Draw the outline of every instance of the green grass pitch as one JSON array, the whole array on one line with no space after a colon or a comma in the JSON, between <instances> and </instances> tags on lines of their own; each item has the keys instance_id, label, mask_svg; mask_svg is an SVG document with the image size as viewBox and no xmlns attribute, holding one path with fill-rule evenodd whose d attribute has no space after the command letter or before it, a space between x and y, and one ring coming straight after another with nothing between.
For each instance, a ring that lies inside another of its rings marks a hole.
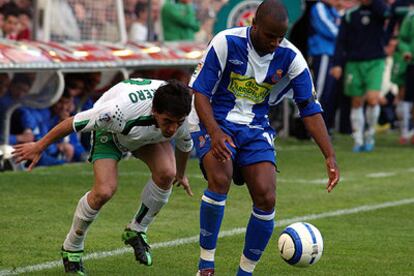
<instances>
[{"instance_id":1,"label":"green grass pitch","mask_svg":"<svg viewBox=\"0 0 414 276\"><path fill-rule=\"evenodd\" d=\"M398 146L396 135L379 135L374 153L351 153L352 141L350 137L337 135L334 140L342 181L332 193L328 194L325 189L326 171L323 158L316 145L311 141L302 142L292 139L276 140L278 168L276 220L283 223L292 218L320 214L319 218L307 220L321 231L325 244L324 254L319 262L311 267L303 269L289 266L280 257L277 248L277 239L284 226L277 226L261 261L256 268L255 275L414 275L414 146ZM199 171L197 161L193 159L189 163L188 172L195 197L189 198L181 188L175 188L168 204L161 212L149 229L149 241L153 246L154 266L146 267L137 264L131 251L125 252L121 237L122 231L137 209L142 188L149 175L143 163L136 160L121 161L120 166L119 188L116 195L102 210L98 218L90 228L85 246L87 258L85 266L89 275L196 275L199 250L197 242L199 203L206 184ZM92 181L92 168L89 163L49 168L38 168L31 173L23 172L8 172L0 174L0 275L7 275L12 272L30 275L64 275L59 254L61 245L70 226L73 212L80 197L90 189ZM216 275L235 275L243 245L244 235L242 230L233 230L245 227L251 211L251 202L245 186L239 187L233 185L229 194L221 231L228 235L219 239L216 254ZM177 239L184 239L182 244L178 244ZM342 210L330 215L327 212ZM105 257L102 252L110 252Z\"/></svg>"}]
</instances>

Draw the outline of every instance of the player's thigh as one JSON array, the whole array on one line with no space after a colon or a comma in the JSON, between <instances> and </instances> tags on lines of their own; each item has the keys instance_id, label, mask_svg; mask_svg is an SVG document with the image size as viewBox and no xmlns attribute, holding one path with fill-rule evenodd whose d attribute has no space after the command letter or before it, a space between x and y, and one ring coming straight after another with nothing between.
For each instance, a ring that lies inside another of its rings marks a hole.
<instances>
[{"instance_id":1,"label":"player's thigh","mask_svg":"<svg viewBox=\"0 0 414 276\"><path fill-rule=\"evenodd\" d=\"M356 96L363 96L365 93L365 89L363 83L363 77L361 73L361 62L347 62L346 67L345 65L344 87L344 91L345 95L353 97Z\"/></svg>"},{"instance_id":2,"label":"player's thigh","mask_svg":"<svg viewBox=\"0 0 414 276\"><path fill-rule=\"evenodd\" d=\"M160 143L146 145L133 152L133 155L137 158L141 159L147 165L151 172L153 176L154 181L158 184L162 184L158 182L164 182L164 179L158 181L154 178L174 178L176 173L176 164L173 146L172 147L171 143L168 141ZM168 180L165 182L169 182Z\"/></svg>"},{"instance_id":3,"label":"player's thigh","mask_svg":"<svg viewBox=\"0 0 414 276\"><path fill-rule=\"evenodd\" d=\"M116 192L118 183L117 179L118 175L117 160L107 158L105 159L99 159L94 162L93 165L95 180L91 192L88 197L89 204L92 208L97 210L101 208L103 204L109 200Z\"/></svg>"},{"instance_id":4,"label":"player's thigh","mask_svg":"<svg viewBox=\"0 0 414 276\"><path fill-rule=\"evenodd\" d=\"M117 186L118 169L117 165L122 156L122 154L113 142L113 138L111 133L100 131L92 132L92 142L89 160L93 163L94 175L95 176L94 185L92 189L92 195L96 197L101 201L105 202L107 200L116 192Z\"/></svg>"},{"instance_id":5,"label":"player's thigh","mask_svg":"<svg viewBox=\"0 0 414 276\"><path fill-rule=\"evenodd\" d=\"M94 162L93 167L95 179L95 186L102 187L104 186L112 189L116 189L117 184L118 170L117 165L118 163L119 162L113 159L99 159Z\"/></svg>"},{"instance_id":6,"label":"player's thigh","mask_svg":"<svg viewBox=\"0 0 414 276\"><path fill-rule=\"evenodd\" d=\"M103 159L112 159L118 161L122 159L122 153L114 143L112 134L108 132L102 131L93 131L91 137L92 135L91 142L91 148L88 160L92 163L95 163L96 160Z\"/></svg>"},{"instance_id":7,"label":"player's thigh","mask_svg":"<svg viewBox=\"0 0 414 276\"><path fill-rule=\"evenodd\" d=\"M369 61L364 62L363 65L364 78L365 86L366 91L381 91L383 78L385 67L385 61L382 57L381 59L377 59Z\"/></svg>"}]
</instances>

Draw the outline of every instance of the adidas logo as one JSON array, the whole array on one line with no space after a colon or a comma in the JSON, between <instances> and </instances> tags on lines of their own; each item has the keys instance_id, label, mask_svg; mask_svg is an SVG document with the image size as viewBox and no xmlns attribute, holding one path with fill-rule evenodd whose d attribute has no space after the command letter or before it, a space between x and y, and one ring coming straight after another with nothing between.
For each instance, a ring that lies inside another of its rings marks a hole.
<instances>
[{"instance_id":1,"label":"adidas logo","mask_svg":"<svg viewBox=\"0 0 414 276\"><path fill-rule=\"evenodd\" d=\"M202 229L200 229L200 234L205 237L211 236L212 234L213 233L206 231L208 230Z\"/></svg>"},{"instance_id":2,"label":"adidas logo","mask_svg":"<svg viewBox=\"0 0 414 276\"><path fill-rule=\"evenodd\" d=\"M234 60L229 60L229 62L235 65L242 65L243 63L243 62L236 59L232 59Z\"/></svg>"}]
</instances>

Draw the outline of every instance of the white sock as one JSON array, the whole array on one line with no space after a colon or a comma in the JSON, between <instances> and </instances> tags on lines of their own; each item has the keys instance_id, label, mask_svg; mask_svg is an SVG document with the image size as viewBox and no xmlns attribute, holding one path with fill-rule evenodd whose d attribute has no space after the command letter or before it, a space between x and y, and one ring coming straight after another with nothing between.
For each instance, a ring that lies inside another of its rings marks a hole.
<instances>
[{"instance_id":1,"label":"white sock","mask_svg":"<svg viewBox=\"0 0 414 276\"><path fill-rule=\"evenodd\" d=\"M141 206L128 226L129 228L138 232L146 232L149 225L164 205L167 203L173 189L164 190L160 188L150 179L147 183L141 195L141 199L142 203Z\"/></svg>"},{"instance_id":2,"label":"white sock","mask_svg":"<svg viewBox=\"0 0 414 276\"><path fill-rule=\"evenodd\" d=\"M366 116L367 128L365 133L366 143L374 143L374 141L375 129L378 122L378 120L380 113L380 109L379 105L374 105L376 106L367 106L365 114L366 114Z\"/></svg>"},{"instance_id":3,"label":"white sock","mask_svg":"<svg viewBox=\"0 0 414 276\"><path fill-rule=\"evenodd\" d=\"M256 261L251 260L244 256L244 254L241 255L240 263L239 265L242 270L249 273L253 273L254 269L258 262Z\"/></svg>"},{"instance_id":4,"label":"white sock","mask_svg":"<svg viewBox=\"0 0 414 276\"><path fill-rule=\"evenodd\" d=\"M363 143L363 132L365 121L362 107L358 107L360 108L352 108L350 114L351 124L353 131L352 135L353 135L354 140L356 145L362 145Z\"/></svg>"},{"instance_id":5,"label":"white sock","mask_svg":"<svg viewBox=\"0 0 414 276\"><path fill-rule=\"evenodd\" d=\"M397 104L396 106L396 110L395 110L398 120L401 121L403 117L403 105L404 101L400 100Z\"/></svg>"},{"instance_id":6,"label":"white sock","mask_svg":"<svg viewBox=\"0 0 414 276\"><path fill-rule=\"evenodd\" d=\"M403 101L401 104L401 116L402 114L401 120L401 124L400 128L401 132L401 136L408 139L410 135L410 131L409 130L410 126L411 114L411 109L413 104L411 102Z\"/></svg>"},{"instance_id":7,"label":"white sock","mask_svg":"<svg viewBox=\"0 0 414 276\"><path fill-rule=\"evenodd\" d=\"M63 249L71 251L76 251L83 250L84 246L84 243L89 225L91 224L98 214L99 210L95 210L90 207L87 201L87 196L89 193L88 191L79 201L75 211L71 228L63 244Z\"/></svg>"},{"instance_id":8,"label":"white sock","mask_svg":"<svg viewBox=\"0 0 414 276\"><path fill-rule=\"evenodd\" d=\"M206 249L205 249L200 246L200 258L206 261L214 262L215 253L216 249L210 249L212 250Z\"/></svg>"}]
</instances>

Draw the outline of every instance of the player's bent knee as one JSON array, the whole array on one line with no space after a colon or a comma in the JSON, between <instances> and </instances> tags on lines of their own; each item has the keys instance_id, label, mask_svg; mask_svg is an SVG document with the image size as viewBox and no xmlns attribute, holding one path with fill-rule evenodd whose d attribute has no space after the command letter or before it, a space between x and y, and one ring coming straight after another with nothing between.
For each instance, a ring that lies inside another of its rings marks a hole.
<instances>
[{"instance_id":1,"label":"player's bent knee","mask_svg":"<svg viewBox=\"0 0 414 276\"><path fill-rule=\"evenodd\" d=\"M209 179L209 183L210 183L216 186L223 186L225 187L230 185L232 178L232 176L231 175L221 174L213 174L213 175L208 177Z\"/></svg>"},{"instance_id":2,"label":"player's bent knee","mask_svg":"<svg viewBox=\"0 0 414 276\"><path fill-rule=\"evenodd\" d=\"M153 175L152 177L154 181L157 185L159 185L164 188L168 188L172 183L173 182L176 175L176 170L175 170L171 168L167 168L169 169L165 169L154 174Z\"/></svg>"},{"instance_id":3,"label":"player's bent knee","mask_svg":"<svg viewBox=\"0 0 414 276\"><path fill-rule=\"evenodd\" d=\"M94 191L93 192L92 194L93 200L98 206L102 206L103 205L112 198L112 197L116 192L116 186L115 188L109 187L111 188L101 188Z\"/></svg>"}]
</instances>

